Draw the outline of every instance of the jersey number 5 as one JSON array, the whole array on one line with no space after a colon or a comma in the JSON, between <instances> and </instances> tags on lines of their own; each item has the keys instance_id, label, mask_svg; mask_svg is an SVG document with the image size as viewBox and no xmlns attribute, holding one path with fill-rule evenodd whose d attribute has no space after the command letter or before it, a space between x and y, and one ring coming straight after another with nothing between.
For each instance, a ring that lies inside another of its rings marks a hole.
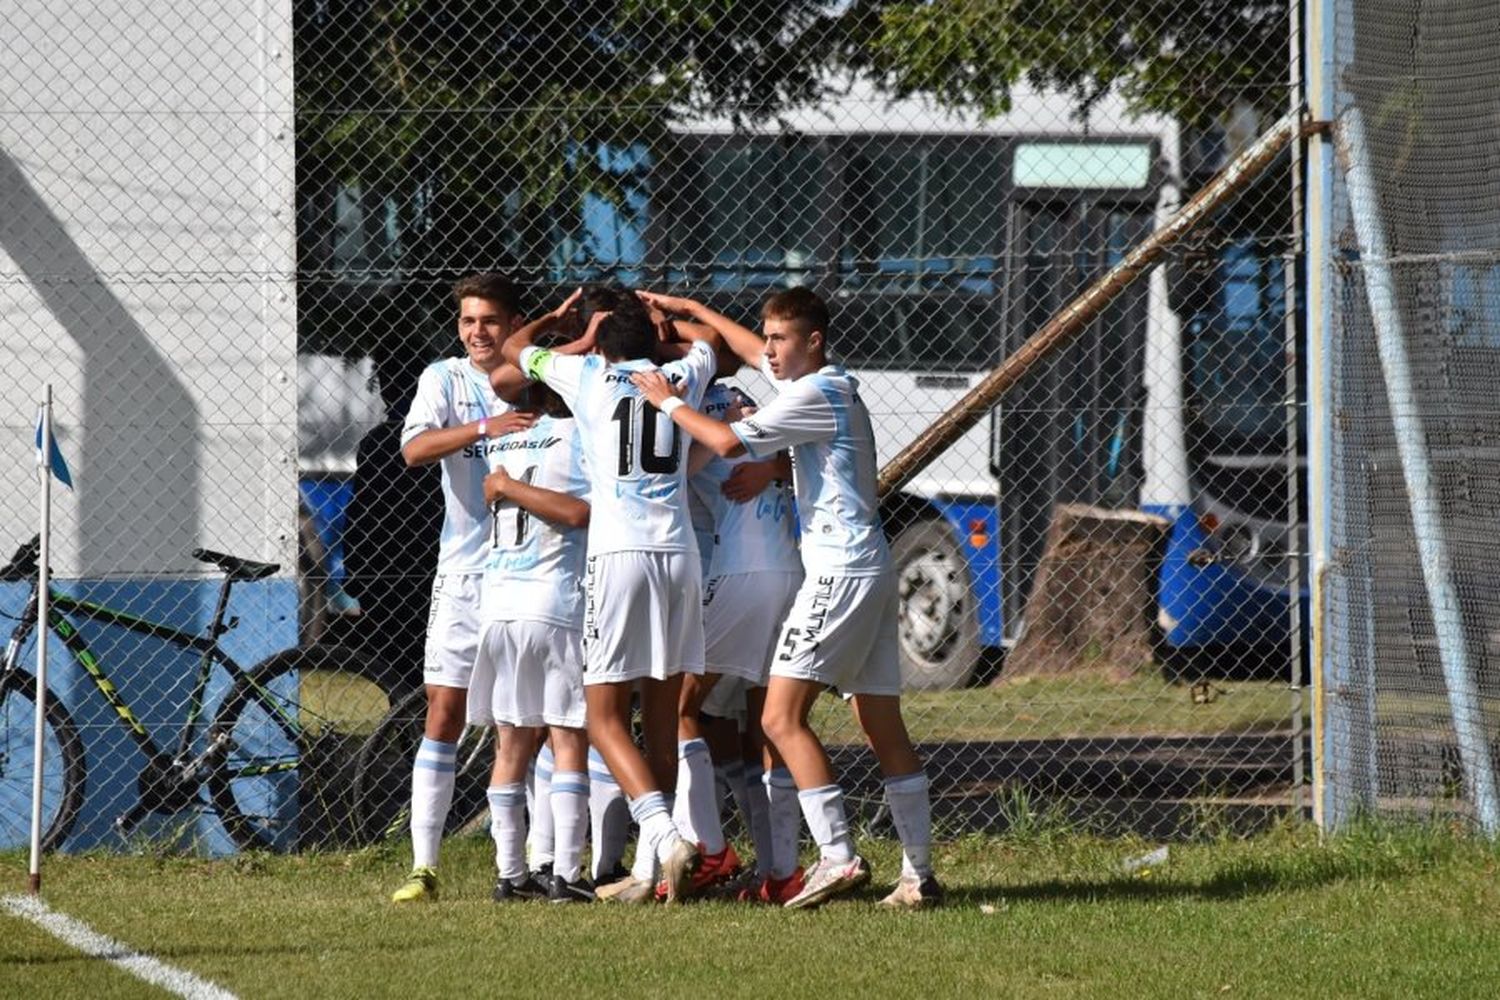
<instances>
[{"instance_id":1,"label":"jersey number 5","mask_svg":"<svg viewBox=\"0 0 1500 1000\"><path fill-rule=\"evenodd\" d=\"M650 474L672 474L678 470L680 458L680 439L678 427L653 407L649 409L644 399L637 397L626 397L619 400L611 419L619 424L618 477L625 478L634 475L637 465L642 472ZM657 452L657 439L659 424L664 421L670 429L670 452L664 456ZM641 427L639 443L639 460L637 463L635 432L637 426Z\"/></svg>"}]
</instances>

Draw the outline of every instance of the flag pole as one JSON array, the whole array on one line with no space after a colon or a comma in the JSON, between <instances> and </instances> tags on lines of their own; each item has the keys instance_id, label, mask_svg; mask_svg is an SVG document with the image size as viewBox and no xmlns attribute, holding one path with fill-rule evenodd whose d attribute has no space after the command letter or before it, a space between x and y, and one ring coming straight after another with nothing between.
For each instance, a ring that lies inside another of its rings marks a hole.
<instances>
[{"instance_id":1,"label":"flag pole","mask_svg":"<svg viewBox=\"0 0 1500 1000\"><path fill-rule=\"evenodd\" d=\"M47 687L46 677L49 630L50 592L49 568L51 513L52 384L47 383L44 388L41 418L41 449L37 452L41 483L40 516L40 543L38 573L36 643L37 648L33 780L31 810L29 888L31 895L39 895L41 890L41 849L45 722Z\"/></svg>"}]
</instances>

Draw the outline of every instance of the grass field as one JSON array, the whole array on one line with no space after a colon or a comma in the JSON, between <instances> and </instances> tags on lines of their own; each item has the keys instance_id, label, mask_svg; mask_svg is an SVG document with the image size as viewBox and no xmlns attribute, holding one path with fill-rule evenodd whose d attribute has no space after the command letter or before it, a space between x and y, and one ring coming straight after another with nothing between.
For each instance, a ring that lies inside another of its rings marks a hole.
<instances>
[{"instance_id":1,"label":"grass field","mask_svg":"<svg viewBox=\"0 0 1500 1000\"><path fill-rule=\"evenodd\" d=\"M1116 682L1095 674L1069 677L1031 678L992 686L941 692L909 693L903 696L903 710L913 737L916 741L1049 739L1087 736L1176 735L1235 733L1283 729L1291 726L1292 698L1285 681L1217 681L1212 701L1194 703L1189 686L1169 683L1155 676L1142 676ZM858 742L862 740L847 708L832 696L825 696L815 706L813 723L829 742Z\"/></svg>"},{"instance_id":2,"label":"grass field","mask_svg":"<svg viewBox=\"0 0 1500 1000\"><path fill-rule=\"evenodd\" d=\"M707 903L675 908L497 906L489 901L490 847L483 838L461 838L446 848L444 899L433 906L397 909L384 900L405 869L403 847L340 855L203 860L96 856L51 858L46 875L49 904L134 947L249 997L534 996L760 997L785 994L972 997L1493 996L1500 992L1500 852L1489 844L1438 831L1369 829L1321 843L1311 829L1288 826L1258 838L1173 847L1165 865L1128 874L1121 865L1152 846L1043 828L1026 837L971 837L941 846L937 857L951 892L947 909L921 914L879 912L870 902L898 865L890 842L865 844L876 866L876 885L868 896L802 914ZM150 989L110 966L81 956L17 918L0 915L0 993L8 997L150 996ZM25 859L0 857L0 879L19 890Z\"/></svg>"}]
</instances>

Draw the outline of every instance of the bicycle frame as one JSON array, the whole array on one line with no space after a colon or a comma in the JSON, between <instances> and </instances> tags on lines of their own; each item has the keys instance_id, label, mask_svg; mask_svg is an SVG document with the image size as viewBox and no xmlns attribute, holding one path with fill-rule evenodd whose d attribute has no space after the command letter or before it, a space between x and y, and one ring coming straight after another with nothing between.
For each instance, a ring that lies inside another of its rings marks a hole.
<instances>
[{"instance_id":1,"label":"bicycle frame","mask_svg":"<svg viewBox=\"0 0 1500 1000\"><path fill-rule=\"evenodd\" d=\"M221 588L212 623L207 635L198 635L87 600L73 597L49 588L50 602L48 625L63 643L71 656L85 671L145 754L152 758L161 750L106 673L101 662L66 615L74 614L90 620L119 626L201 654L188 706L188 712L177 743L175 759L182 760L191 750L193 735L203 710L204 698L213 663L218 661L237 678L247 672L219 646L218 637L228 630L223 620L232 581L226 578ZM19 648L29 630L38 624L37 598L34 586L13 636L13 645Z\"/></svg>"}]
</instances>

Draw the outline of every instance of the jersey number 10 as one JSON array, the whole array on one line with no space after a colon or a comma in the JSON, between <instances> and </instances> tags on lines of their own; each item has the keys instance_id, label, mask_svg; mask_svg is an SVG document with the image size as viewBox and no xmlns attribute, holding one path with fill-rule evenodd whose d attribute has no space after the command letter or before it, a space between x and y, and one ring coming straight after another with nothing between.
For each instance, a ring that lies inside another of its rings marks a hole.
<instances>
[{"instance_id":1,"label":"jersey number 10","mask_svg":"<svg viewBox=\"0 0 1500 1000\"><path fill-rule=\"evenodd\" d=\"M647 474L672 474L678 470L680 458L680 439L678 427L641 397L625 397L620 399L611 417L619 426L618 477L625 478L633 476L638 468ZM670 430L670 452L666 456L657 452L658 427L664 420ZM640 426L638 461L635 429Z\"/></svg>"}]
</instances>

